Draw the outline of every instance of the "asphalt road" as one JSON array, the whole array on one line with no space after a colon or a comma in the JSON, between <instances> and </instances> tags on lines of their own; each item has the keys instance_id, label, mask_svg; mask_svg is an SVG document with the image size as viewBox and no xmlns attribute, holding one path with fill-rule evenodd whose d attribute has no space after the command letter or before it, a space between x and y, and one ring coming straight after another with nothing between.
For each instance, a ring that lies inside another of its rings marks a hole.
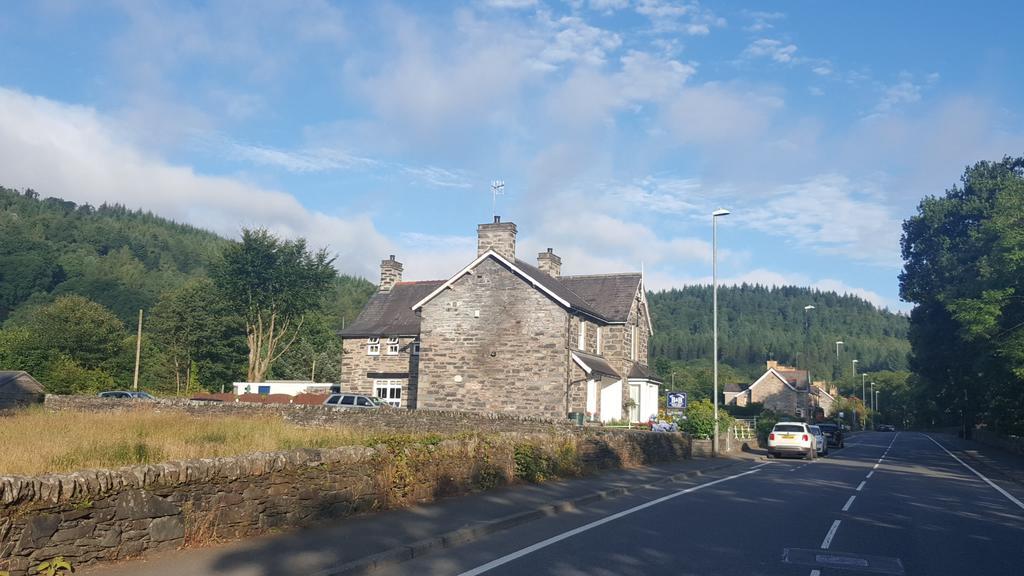
<instances>
[{"instance_id":1,"label":"asphalt road","mask_svg":"<svg viewBox=\"0 0 1024 576\"><path fill-rule=\"evenodd\" d=\"M380 574L488 576L667 575L797 575L808 576L874 574L942 575L1019 574L1024 570L1024 494L1019 485L983 479L963 465L928 436L918 433L864 433L847 441L847 447L817 461L777 460L752 464L685 483L670 484L514 528L467 545L443 551L383 570Z\"/></svg>"}]
</instances>

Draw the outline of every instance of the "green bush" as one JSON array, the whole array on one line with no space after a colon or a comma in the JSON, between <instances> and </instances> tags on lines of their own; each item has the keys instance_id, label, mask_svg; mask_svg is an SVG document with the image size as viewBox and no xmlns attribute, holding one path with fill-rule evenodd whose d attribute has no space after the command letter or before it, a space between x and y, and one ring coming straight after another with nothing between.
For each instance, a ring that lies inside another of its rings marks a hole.
<instances>
[{"instance_id":1,"label":"green bush","mask_svg":"<svg viewBox=\"0 0 1024 576\"><path fill-rule=\"evenodd\" d=\"M533 483L538 483L543 481L549 476L551 469L551 464L549 460L540 448L532 444L522 444L514 445L515 476L520 479Z\"/></svg>"},{"instance_id":2,"label":"green bush","mask_svg":"<svg viewBox=\"0 0 1024 576\"><path fill-rule=\"evenodd\" d=\"M685 413L686 418L676 421L681 430L698 439L710 439L714 431L714 406L710 400L705 399L690 403ZM719 432L724 435L734 424L734 419L726 412L720 409L718 415Z\"/></svg>"}]
</instances>

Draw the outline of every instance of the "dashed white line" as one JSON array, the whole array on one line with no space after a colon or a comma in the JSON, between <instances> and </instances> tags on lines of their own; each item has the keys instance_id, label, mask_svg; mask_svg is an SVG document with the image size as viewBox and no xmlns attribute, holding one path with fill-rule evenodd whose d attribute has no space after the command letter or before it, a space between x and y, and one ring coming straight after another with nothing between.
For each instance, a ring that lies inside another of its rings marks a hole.
<instances>
[{"instance_id":1,"label":"dashed white line","mask_svg":"<svg viewBox=\"0 0 1024 576\"><path fill-rule=\"evenodd\" d=\"M856 491L858 492L862 490L866 483L866 481L861 481L859 485L857 486Z\"/></svg>"},{"instance_id":2,"label":"dashed white line","mask_svg":"<svg viewBox=\"0 0 1024 576\"><path fill-rule=\"evenodd\" d=\"M816 569L811 571L809 576L820 576L820 574L821 574L819 570Z\"/></svg>"},{"instance_id":3,"label":"dashed white line","mask_svg":"<svg viewBox=\"0 0 1024 576\"><path fill-rule=\"evenodd\" d=\"M877 463L873 466L873 470L878 468L880 464L880 462Z\"/></svg>"},{"instance_id":4,"label":"dashed white line","mask_svg":"<svg viewBox=\"0 0 1024 576\"><path fill-rule=\"evenodd\" d=\"M1024 509L1024 503L993 482L952 453L939 443L928 435L923 435L938 446L951 457L973 473L1012 502L1022 509Z\"/></svg>"},{"instance_id":5,"label":"dashed white line","mask_svg":"<svg viewBox=\"0 0 1024 576\"><path fill-rule=\"evenodd\" d=\"M835 520L832 525L825 537L821 545L821 549L827 549L829 548L841 521L839 520Z\"/></svg>"},{"instance_id":6,"label":"dashed white line","mask_svg":"<svg viewBox=\"0 0 1024 576\"><path fill-rule=\"evenodd\" d=\"M475 576L486 572L556 543L618 519L683 495L757 472L757 470L750 470L679 491L611 515L552 537L512 553L506 555L467 571L463 572L458 576Z\"/></svg>"},{"instance_id":7,"label":"dashed white line","mask_svg":"<svg viewBox=\"0 0 1024 576\"><path fill-rule=\"evenodd\" d=\"M870 477L874 474L874 470L870 470L866 477L867 478L872 478Z\"/></svg>"},{"instance_id":8,"label":"dashed white line","mask_svg":"<svg viewBox=\"0 0 1024 576\"><path fill-rule=\"evenodd\" d=\"M856 495L852 495L845 504L841 510L845 512L848 511L856 498Z\"/></svg>"}]
</instances>

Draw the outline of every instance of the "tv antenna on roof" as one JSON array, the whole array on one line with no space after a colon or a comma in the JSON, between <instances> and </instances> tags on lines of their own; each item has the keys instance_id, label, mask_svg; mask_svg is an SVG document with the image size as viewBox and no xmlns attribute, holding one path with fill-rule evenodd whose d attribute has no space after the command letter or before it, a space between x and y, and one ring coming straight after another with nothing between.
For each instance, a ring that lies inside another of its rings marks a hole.
<instances>
[{"instance_id":1,"label":"tv antenna on roof","mask_svg":"<svg viewBox=\"0 0 1024 576\"><path fill-rule=\"evenodd\" d=\"M499 195L503 195L504 193L505 184L503 180L496 180L491 182L492 202L492 217L496 215L496 197Z\"/></svg>"}]
</instances>

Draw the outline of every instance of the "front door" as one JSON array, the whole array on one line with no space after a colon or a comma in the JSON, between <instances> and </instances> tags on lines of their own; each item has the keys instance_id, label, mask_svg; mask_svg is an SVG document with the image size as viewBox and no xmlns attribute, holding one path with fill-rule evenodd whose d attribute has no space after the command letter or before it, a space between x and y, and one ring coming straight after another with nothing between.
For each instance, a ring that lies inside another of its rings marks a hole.
<instances>
[{"instance_id":1,"label":"front door","mask_svg":"<svg viewBox=\"0 0 1024 576\"><path fill-rule=\"evenodd\" d=\"M629 404L628 418L630 422L639 422L639 417L641 405L641 395L640 386L631 384L629 387L629 398L631 401Z\"/></svg>"}]
</instances>

